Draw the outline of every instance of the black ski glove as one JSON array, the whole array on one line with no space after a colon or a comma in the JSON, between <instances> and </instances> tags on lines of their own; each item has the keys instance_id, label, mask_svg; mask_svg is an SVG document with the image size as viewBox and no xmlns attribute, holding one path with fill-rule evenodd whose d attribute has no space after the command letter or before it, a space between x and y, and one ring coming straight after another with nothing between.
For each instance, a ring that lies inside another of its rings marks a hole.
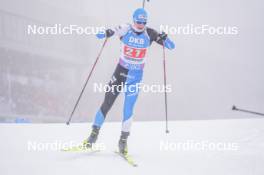
<instances>
[{"instance_id":1,"label":"black ski glove","mask_svg":"<svg viewBox=\"0 0 264 175\"><path fill-rule=\"evenodd\" d=\"M163 32L158 35L159 39L158 40L166 41L164 40L166 40L168 35L164 32Z\"/></svg>"},{"instance_id":2,"label":"black ski glove","mask_svg":"<svg viewBox=\"0 0 264 175\"><path fill-rule=\"evenodd\" d=\"M108 38L114 35L114 31L110 29L107 29L106 32L106 37Z\"/></svg>"}]
</instances>

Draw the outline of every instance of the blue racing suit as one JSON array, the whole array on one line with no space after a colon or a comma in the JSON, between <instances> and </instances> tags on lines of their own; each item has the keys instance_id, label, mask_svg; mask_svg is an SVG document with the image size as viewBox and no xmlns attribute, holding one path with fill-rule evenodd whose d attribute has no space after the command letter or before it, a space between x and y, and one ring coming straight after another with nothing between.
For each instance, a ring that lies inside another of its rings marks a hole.
<instances>
[{"instance_id":1,"label":"blue racing suit","mask_svg":"<svg viewBox=\"0 0 264 175\"><path fill-rule=\"evenodd\" d=\"M152 28L145 27L144 31L139 32L134 29L132 25L128 24L124 24L126 25L121 25L113 29L109 29L104 33L96 35L98 38L111 37L112 35L116 35L120 38L121 42L120 56L119 63L116 68L114 73L108 85L112 90L105 93L104 100L100 108L96 114L93 126L100 128L102 125L108 112L112 106L115 100L121 91L122 89L125 93L125 100L124 102L123 113L122 132L130 132L132 121L132 117L133 111L139 92L137 86L142 80L144 64L145 64L145 57L148 49L152 43L154 41L161 45L164 43L164 46L169 49L174 49L175 47L174 43L167 37L162 39L162 34L160 34Z\"/></svg>"}]
</instances>

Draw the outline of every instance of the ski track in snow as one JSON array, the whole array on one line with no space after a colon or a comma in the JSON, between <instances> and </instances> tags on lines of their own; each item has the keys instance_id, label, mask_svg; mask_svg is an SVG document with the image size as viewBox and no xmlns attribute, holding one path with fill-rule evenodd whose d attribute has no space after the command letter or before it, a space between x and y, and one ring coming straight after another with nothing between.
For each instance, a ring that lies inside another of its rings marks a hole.
<instances>
[{"instance_id":1,"label":"ski track in snow","mask_svg":"<svg viewBox=\"0 0 264 175\"><path fill-rule=\"evenodd\" d=\"M42 151L28 151L28 141L39 143L59 141L64 143L73 140L79 143L88 136L90 129L90 124L85 123L79 124L71 124L69 127L64 124L0 124L0 134L2 141L0 145L1 151L0 166L0 174L7 175L13 175L18 174L23 175L32 174L36 175L59 174L67 175L74 174L87 175L94 174L98 175L125 174L131 175L140 174L167 174L192 175L264 175L264 170L263 166L264 158L264 119L239 119L235 120L174 121L169 123L170 134L165 134L163 122L137 122L133 123L131 136L128 141L129 152L139 167L132 167L113 152L117 149L117 144L120 133L120 123L105 123L100 133L98 142L105 144L106 150L95 153L70 153L50 150ZM175 150L165 151L160 150L160 143L165 142L174 143L188 140L216 142L237 143L239 147L237 151L213 151Z\"/></svg>"}]
</instances>

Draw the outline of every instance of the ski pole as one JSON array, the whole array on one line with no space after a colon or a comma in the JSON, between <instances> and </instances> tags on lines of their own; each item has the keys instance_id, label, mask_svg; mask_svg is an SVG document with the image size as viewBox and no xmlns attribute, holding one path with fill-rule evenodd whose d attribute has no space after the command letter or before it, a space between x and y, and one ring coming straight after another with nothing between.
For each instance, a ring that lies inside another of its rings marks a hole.
<instances>
[{"instance_id":1,"label":"ski pole","mask_svg":"<svg viewBox=\"0 0 264 175\"><path fill-rule=\"evenodd\" d=\"M82 89L80 94L76 102L74 107L68 120L66 123L68 125L70 124L71 120L76 109L82 96L88 82L92 74L99 59L106 44L107 40L107 37L104 41L104 42L95 61L89 74Z\"/></svg>"},{"instance_id":2,"label":"ski pole","mask_svg":"<svg viewBox=\"0 0 264 175\"><path fill-rule=\"evenodd\" d=\"M168 115L167 100L167 93L166 88L167 84L166 69L166 61L165 48L165 44L163 41L163 71L164 85L165 89L164 93L165 101L165 115L166 129L166 133L169 133L168 126Z\"/></svg>"},{"instance_id":3,"label":"ski pole","mask_svg":"<svg viewBox=\"0 0 264 175\"><path fill-rule=\"evenodd\" d=\"M264 114L262 113L251 111L243 109L240 109L235 106L233 106L232 109L233 110L242 112L249 113L257 115L264 116Z\"/></svg>"}]
</instances>

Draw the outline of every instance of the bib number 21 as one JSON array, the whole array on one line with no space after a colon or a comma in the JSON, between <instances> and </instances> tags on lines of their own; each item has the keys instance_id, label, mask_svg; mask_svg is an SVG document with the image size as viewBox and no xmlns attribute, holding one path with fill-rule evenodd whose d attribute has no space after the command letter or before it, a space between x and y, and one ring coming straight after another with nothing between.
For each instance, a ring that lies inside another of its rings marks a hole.
<instances>
[{"instance_id":1,"label":"bib number 21","mask_svg":"<svg viewBox=\"0 0 264 175\"><path fill-rule=\"evenodd\" d=\"M126 46L124 48L124 55L131 58L141 59L145 57L146 51L145 47L144 49L134 48Z\"/></svg>"}]
</instances>

